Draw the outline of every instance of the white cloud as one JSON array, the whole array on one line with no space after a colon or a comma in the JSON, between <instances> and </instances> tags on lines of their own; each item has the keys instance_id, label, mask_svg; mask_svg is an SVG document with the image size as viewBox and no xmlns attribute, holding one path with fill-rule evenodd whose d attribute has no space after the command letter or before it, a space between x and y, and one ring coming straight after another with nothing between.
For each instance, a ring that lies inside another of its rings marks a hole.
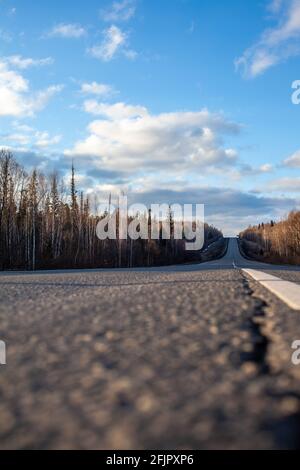
<instances>
[{"instance_id":1,"label":"white cloud","mask_svg":"<svg viewBox=\"0 0 300 470\"><path fill-rule=\"evenodd\" d=\"M100 103L95 100L88 100L84 102L84 110L89 113L95 115L100 115L109 119L114 120L119 120L147 116L148 112L146 108L141 106L137 106L127 105L121 102L112 105L103 103Z\"/></svg>"},{"instance_id":2,"label":"white cloud","mask_svg":"<svg viewBox=\"0 0 300 470\"><path fill-rule=\"evenodd\" d=\"M17 121L13 121L12 125L14 129L15 129L19 132L29 133L34 131L34 129L32 127L25 124L22 124Z\"/></svg>"},{"instance_id":3,"label":"white cloud","mask_svg":"<svg viewBox=\"0 0 300 470\"><path fill-rule=\"evenodd\" d=\"M17 133L13 133L3 136L2 139L6 142L11 142L15 144L24 146L30 144L31 139L30 135L26 134Z\"/></svg>"},{"instance_id":4,"label":"white cloud","mask_svg":"<svg viewBox=\"0 0 300 470\"><path fill-rule=\"evenodd\" d=\"M58 93L62 91L64 87L63 85L54 85L33 94L33 97L28 100L28 107L27 105L29 115L41 110L47 105L50 99Z\"/></svg>"},{"instance_id":5,"label":"white cloud","mask_svg":"<svg viewBox=\"0 0 300 470\"><path fill-rule=\"evenodd\" d=\"M264 164L259 167L259 170L263 173L269 173L273 171L273 165L268 163Z\"/></svg>"},{"instance_id":6,"label":"white cloud","mask_svg":"<svg viewBox=\"0 0 300 470\"><path fill-rule=\"evenodd\" d=\"M55 145L61 142L62 138L62 136L61 135L57 135L51 138L48 132L37 132L35 135L36 139L35 146L39 148L46 148L52 145Z\"/></svg>"},{"instance_id":7,"label":"white cloud","mask_svg":"<svg viewBox=\"0 0 300 470\"><path fill-rule=\"evenodd\" d=\"M41 59L25 58L19 55L12 55L14 56L9 56L4 58L5 62L12 66L22 70L35 66L40 66L51 65L54 63L54 59L50 57L45 58Z\"/></svg>"},{"instance_id":8,"label":"white cloud","mask_svg":"<svg viewBox=\"0 0 300 470\"><path fill-rule=\"evenodd\" d=\"M49 147L60 143L62 139L61 135L50 136L50 134L46 131L41 132L34 129L28 126L15 123L16 132L13 132L9 134L2 136L0 145L3 146L4 141L4 146L8 147L13 146L14 150L23 150L29 146L33 148L37 148L45 150Z\"/></svg>"},{"instance_id":9,"label":"white cloud","mask_svg":"<svg viewBox=\"0 0 300 470\"><path fill-rule=\"evenodd\" d=\"M121 1L114 1L111 7L105 10L101 10L101 15L104 20L110 22L116 22L127 21L132 18L135 14L136 8L136 0L125 0Z\"/></svg>"},{"instance_id":10,"label":"white cloud","mask_svg":"<svg viewBox=\"0 0 300 470\"><path fill-rule=\"evenodd\" d=\"M87 33L85 28L78 24L69 23L69 24L65 23L61 23L56 25L52 28L52 30L46 35L49 37L75 38L79 38L86 35L86 33Z\"/></svg>"},{"instance_id":11,"label":"white cloud","mask_svg":"<svg viewBox=\"0 0 300 470\"><path fill-rule=\"evenodd\" d=\"M284 164L289 167L296 168L300 168L300 150L298 150L284 161Z\"/></svg>"},{"instance_id":12,"label":"white cloud","mask_svg":"<svg viewBox=\"0 0 300 470\"><path fill-rule=\"evenodd\" d=\"M239 126L227 121L222 115L210 113L206 110L195 112L176 112L151 115L145 107L127 105L123 103L108 105L91 100L85 103L85 108L88 112L101 115L103 119L91 122L88 127L89 135L85 140L77 142L73 148L66 151L66 155L93 156L95 165L107 170L111 170L127 172L138 171L168 169L168 171L194 170L207 167L235 165L237 158L237 152L231 148L224 148L222 136L228 133L239 133Z\"/></svg>"},{"instance_id":13,"label":"white cloud","mask_svg":"<svg viewBox=\"0 0 300 470\"><path fill-rule=\"evenodd\" d=\"M29 82L19 73L13 70L11 70L6 62L0 60L0 116L9 116L22 117L32 115L46 106L51 97L62 90L62 85L51 86L46 89L34 93L30 93Z\"/></svg>"},{"instance_id":14,"label":"white cloud","mask_svg":"<svg viewBox=\"0 0 300 470\"><path fill-rule=\"evenodd\" d=\"M262 74L271 67L284 61L290 57L300 54L300 4L299 0L286 0L285 2L273 0L269 5L269 10L278 16L278 23L276 27L266 29L258 42L244 52L242 56L235 61L236 69L241 69L245 77L252 78Z\"/></svg>"},{"instance_id":15,"label":"white cloud","mask_svg":"<svg viewBox=\"0 0 300 470\"><path fill-rule=\"evenodd\" d=\"M231 171L231 175L232 179L236 180L240 180L242 178L262 175L270 173L274 171L274 169L272 165L268 163L263 164L257 167L246 163L241 163L241 164L232 170Z\"/></svg>"},{"instance_id":16,"label":"white cloud","mask_svg":"<svg viewBox=\"0 0 300 470\"><path fill-rule=\"evenodd\" d=\"M274 192L285 192L296 193L300 192L300 177L282 177L284 178L279 178L272 180L266 184L262 190L266 190Z\"/></svg>"},{"instance_id":17,"label":"white cloud","mask_svg":"<svg viewBox=\"0 0 300 470\"><path fill-rule=\"evenodd\" d=\"M98 83L94 81L95 82L87 83L83 83L81 86L81 93L88 95L88 94L100 96L108 96L114 93L114 90L112 86L106 84Z\"/></svg>"},{"instance_id":18,"label":"white cloud","mask_svg":"<svg viewBox=\"0 0 300 470\"><path fill-rule=\"evenodd\" d=\"M134 51L127 48L128 34L122 31L119 27L113 25L107 29L103 32L104 38L100 45L96 45L89 49L88 50L89 54L94 57L101 60L106 61L110 61L115 57L118 52L122 52L127 58L134 59L137 54Z\"/></svg>"}]
</instances>

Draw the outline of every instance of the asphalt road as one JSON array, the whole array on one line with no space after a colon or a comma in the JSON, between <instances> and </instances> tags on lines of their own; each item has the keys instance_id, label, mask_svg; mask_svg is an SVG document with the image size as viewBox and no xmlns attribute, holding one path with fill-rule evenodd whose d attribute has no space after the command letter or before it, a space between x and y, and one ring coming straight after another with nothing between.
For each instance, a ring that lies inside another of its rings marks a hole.
<instances>
[{"instance_id":1,"label":"asphalt road","mask_svg":"<svg viewBox=\"0 0 300 470\"><path fill-rule=\"evenodd\" d=\"M200 265L130 270L23 273L4 273L0 275L0 340L6 341L8 365L0 366L0 449L197 449L300 448L300 366L293 365L291 343L300 338L300 312L291 309L274 295L243 272L242 267L257 269L300 283L300 272L298 268L275 267L247 261L241 257L235 240L230 240L227 255L221 260Z\"/></svg>"}]
</instances>

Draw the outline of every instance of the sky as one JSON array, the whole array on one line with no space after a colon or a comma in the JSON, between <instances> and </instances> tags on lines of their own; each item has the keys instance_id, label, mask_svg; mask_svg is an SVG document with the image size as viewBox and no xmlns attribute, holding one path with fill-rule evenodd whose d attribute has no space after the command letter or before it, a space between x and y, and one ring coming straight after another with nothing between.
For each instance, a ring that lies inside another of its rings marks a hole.
<instances>
[{"instance_id":1,"label":"sky","mask_svg":"<svg viewBox=\"0 0 300 470\"><path fill-rule=\"evenodd\" d=\"M205 204L206 220L224 231L224 235L232 235L252 224L284 217L289 211L300 207L300 0L86 0L43 0L0 0L0 148L9 148L29 172L34 167L46 173L56 171L67 179L73 160L76 170L78 188L103 200L123 192L128 195L129 201L150 204L158 203Z\"/></svg>"}]
</instances>

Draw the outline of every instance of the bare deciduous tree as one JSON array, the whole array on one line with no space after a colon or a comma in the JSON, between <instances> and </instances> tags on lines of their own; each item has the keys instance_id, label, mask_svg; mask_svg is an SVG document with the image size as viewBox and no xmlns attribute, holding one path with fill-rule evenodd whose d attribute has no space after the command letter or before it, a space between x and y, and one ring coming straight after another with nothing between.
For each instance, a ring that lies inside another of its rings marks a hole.
<instances>
[{"instance_id":1,"label":"bare deciduous tree","mask_svg":"<svg viewBox=\"0 0 300 470\"><path fill-rule=\"evenodd\" d=\"M117 226L117 240L100 241L96 235L96 228L99 220L108 214L98 214L91 210L91 203L88 197L77 191L75 169L72 164L69 190L65 188L64 183L56 173L45 176L34 169L28 176L9 151L4 150L0 152L0 269L26 269L31 270L43 268L79 268L143 266L178 263L190 260L191 255L186 253L184 241L174 239L174 221L172 211L167 215L172 240L151 240L152 211L140 215L140 223L148 223L148 238L144 240L121 240L119 236L119 226ZM213 227L206 225L205 230L206 245L223 236L221 232ZM193 253L194 260L199 260L199 253ZM109 195L109 214L111 205L111 195Z\"/></svg>"}]
</instances>

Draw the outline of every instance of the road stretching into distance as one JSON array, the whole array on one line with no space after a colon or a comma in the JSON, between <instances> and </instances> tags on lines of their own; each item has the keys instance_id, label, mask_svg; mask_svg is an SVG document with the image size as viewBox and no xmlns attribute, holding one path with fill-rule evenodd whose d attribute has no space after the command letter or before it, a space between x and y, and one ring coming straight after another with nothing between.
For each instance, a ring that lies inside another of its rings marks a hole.
<instances>
[{"instance_id":1,"label":"road stretching into distance","mask_svg":"<svg viewBox=\"0 0 300 470\"><path fill-rule=\"evenodd\" d=\"M236 239L230 239L227 253L223 259L198 265L188 265L149 269L64 271L29 273L1 273L0 278L0 340L5 341L7 349L7 365L0 367L0 449L193 449L300 448L300 367L292 364L292 342L300 338L300 268L275 266L246 260L241 256Z\"/></svg>"}]
</instances>

